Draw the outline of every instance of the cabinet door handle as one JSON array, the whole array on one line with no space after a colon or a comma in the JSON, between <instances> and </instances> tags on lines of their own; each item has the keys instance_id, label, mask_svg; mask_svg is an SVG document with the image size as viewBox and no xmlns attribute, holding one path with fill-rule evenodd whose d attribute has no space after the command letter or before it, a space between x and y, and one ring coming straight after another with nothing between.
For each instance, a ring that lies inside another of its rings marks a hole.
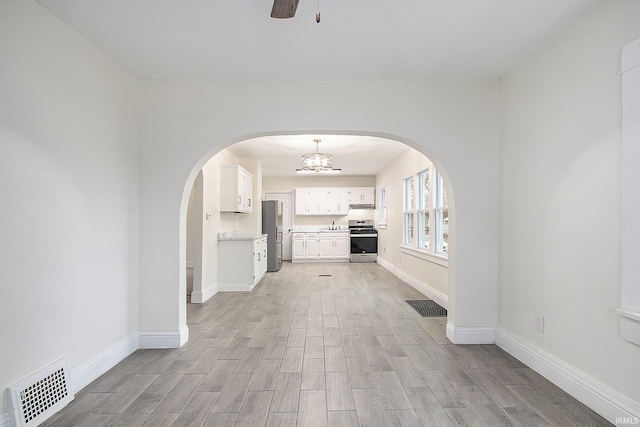
<instances>
[{"instance_id":1,"label":"cabinet door handle","mask_svg":"<svg viewBox=\"0 0 640 427\"><path fill-rule=\"evenodd\" d=\"M266 257L267 256L266 251L266 249L264 249L264 257Z\"/></svg>"},{"instance_id":2,"label":"cabinet door handle","mask_svg":"<svg viewBox=\"0 0 640 427\"><path fill-rule=\"evenodd\" d=\"M257 255L258 255L258 261L260 261L261 257L261 255L259 251Z\"/></svg>"},{"instance_id":3,"label":"cabinet door handle","mask_svg":"<svg viewBox=\"0 0 640 427\"><path fill-rule=\"evenodd\" d=\"M248 201L248 206L251 206L251 198L249 198Z\"/></svg>"},{"instance_id":4,"label":"cabinet door handle","mask_svg":"<svg viewBox=\"0 0 640 427\"><path fill-rule=\"evenodd\" d=\"M241 205L241 196L237 196L239 197L239 201L238 204Z\"/></svg>"}]
</instances>

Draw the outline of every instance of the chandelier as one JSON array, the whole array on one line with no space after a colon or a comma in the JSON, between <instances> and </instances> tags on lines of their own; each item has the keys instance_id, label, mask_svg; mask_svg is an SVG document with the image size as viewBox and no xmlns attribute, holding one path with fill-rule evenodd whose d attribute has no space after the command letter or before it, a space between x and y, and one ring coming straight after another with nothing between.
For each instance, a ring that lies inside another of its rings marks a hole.
<instances>
[{"instance_id":1,"label":"chandelier","mask_svg":"<svg viewBox=\"0 0 640 427\"><path fill-rule=\"evenodd\" d=\"M341 169L334 169L332 166L332 156L328 154L319 152L319 145L320 139L313 139L316 144L316 149L315 153L307 153L302 156L302 167L296 170L297 173L340 173Z\"/></svg>"}]
</instances>

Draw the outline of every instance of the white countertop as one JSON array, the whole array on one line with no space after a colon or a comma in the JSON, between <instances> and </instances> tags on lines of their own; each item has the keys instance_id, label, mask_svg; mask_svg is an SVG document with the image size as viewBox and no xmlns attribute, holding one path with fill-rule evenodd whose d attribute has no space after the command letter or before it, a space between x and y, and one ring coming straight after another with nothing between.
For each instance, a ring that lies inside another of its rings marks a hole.
<instances>
[{"instance_id":1,"label":"white countertop","mask_svg":"<svg viewBox=\"0 0 640 427\"><path fill-rule=\"evenodd\" d=\"M242 234L236 231L232 231L230 232L226 232L218 233L218 240L221 241L225 240L225 241L248 240L253 240L258 239L263 237L267 237L267 234L257 234L253 235L249 234Z\"/></svg>"},{"instance_id":2,"label":"white countertop","mask_svg":"<svg viewBox=\"0 0 640 427\"><path fill-rule=\"evenodd\" d=\"M336 229L332 230L327 227L296 227L292 228L292 232L305 233L349 233L348 228L344 226L340 229Z\"/></svg>"}]
</instances>

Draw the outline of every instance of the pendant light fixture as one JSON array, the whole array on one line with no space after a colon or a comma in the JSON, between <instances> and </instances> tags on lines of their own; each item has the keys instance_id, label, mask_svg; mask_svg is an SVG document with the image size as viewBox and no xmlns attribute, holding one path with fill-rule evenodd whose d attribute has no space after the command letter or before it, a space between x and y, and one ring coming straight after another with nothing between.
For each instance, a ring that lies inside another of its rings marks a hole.
<instances>
[{"instance_id":1,"label":"pendant light fixture","mask_svg":"<svg viewBox=\"0 0 640 427\"><path fill-rule=\"evenodd\" d=\"M319 145L320 139L314 139L316 146L316 151L313 153L304 154L302 157L302 166L300 169L296 169L296 172L301 174L308 173L340 173L341 169L334 169L332 166L332 156L328 154L319 152Z\"/></svg>"}]
</instances>

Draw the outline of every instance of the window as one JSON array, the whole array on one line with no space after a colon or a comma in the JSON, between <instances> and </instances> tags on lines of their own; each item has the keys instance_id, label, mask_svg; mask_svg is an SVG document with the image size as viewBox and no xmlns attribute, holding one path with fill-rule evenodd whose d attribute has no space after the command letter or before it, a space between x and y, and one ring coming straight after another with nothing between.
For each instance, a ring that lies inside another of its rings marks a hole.
<instances>
[{"instance_id":1,"label":"window","mask_svg":"<svg viewBox=\"0 0 640 427\"><path fill-rule=\"evenodd\" d=\"M387 220L387 216L386 187L381 187L379 190L379 200L378 204L379 212L379 228L386 228Z\"/></svg>"},{"instance_id":2,"label":"window","mask_svg":"<svg viewBox=\"0 0 640 427\"><path fill-rule=\"evenodd\" d=\"M435 221L435 252L439 254L444 254L448 253L448 227L449 223L448 214L448 200L443 178L441 174L436 171L436 184L434 201Z\"/></svg>"},{"instance_id":3,"label":"window","mask_svg":"<svg viewBox=\"0 0 640 427\"><path fill-rule=\"evenodd\" d=\"M404 244L409 245L414 245L414 223L413 225L414 217L414 177L412 176L406 179L405 178L404 189Z\"/></svg>"},{"instance_id":4,"label":"window","mask_svg":"<svg viewBox=\"0 0 640 427\"><path fill-rule=\"evenodd\" d=\"M429 240L430 228L430 209L431 205L430 200L431 195L430 190L429 169L427 169L418 175L419 188L418 211L418 249L429 249L430 239Z\"/></svg>"},{"instance_id":5,"label":"window","mask_svg":"<svg viewBox=\"0 0 640 427\"><path fill-rule=\"evenodd\" d=\"M448 198L442 175L432 166L404 180L404 204L403 208L404 220L404 232L403 245L406 250L416 250L425 254L438 255L441 259L448 256L449 237Z\"/></svg>"}]
</instances>

